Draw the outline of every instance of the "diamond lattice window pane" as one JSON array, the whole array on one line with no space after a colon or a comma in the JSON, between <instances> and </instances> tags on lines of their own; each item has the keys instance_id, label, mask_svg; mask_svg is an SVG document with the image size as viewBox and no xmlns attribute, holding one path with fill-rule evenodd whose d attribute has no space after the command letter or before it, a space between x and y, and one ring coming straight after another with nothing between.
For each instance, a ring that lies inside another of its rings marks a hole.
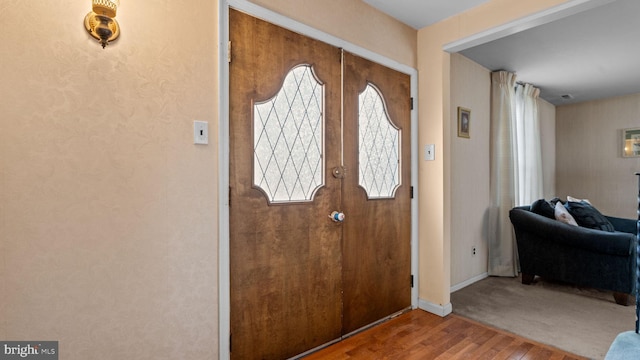
<instances>
[{"instance_id":1,"label":"diamond lattice window pane","mask_svg":"<svg viewBox=\"0 0 640 360\"><path fill-rule=\"evenodd\" d=\"M400 153L401 131L392 124L387 112L384 100L378 89L369 83L359 97L359 185L364 188L369 198L393 198L396 190L400 185Z\"/></svg>"},{"instance_id":2,"label":"diamond lattice window pane","mask_svg":"<svg viewBox=\"0 0 640 360\"><path fill-rule=\"evenodd\" d=\"M254 185L262 189L271 203L312 201L316 191L324 185L324 170L323 155L324 147L323 110L324 86L316 77L311 66L299 65L291 70L285 78L281 89L273 98L254 105L254 163L253 167Z\"/></svg>"}]
</instances>

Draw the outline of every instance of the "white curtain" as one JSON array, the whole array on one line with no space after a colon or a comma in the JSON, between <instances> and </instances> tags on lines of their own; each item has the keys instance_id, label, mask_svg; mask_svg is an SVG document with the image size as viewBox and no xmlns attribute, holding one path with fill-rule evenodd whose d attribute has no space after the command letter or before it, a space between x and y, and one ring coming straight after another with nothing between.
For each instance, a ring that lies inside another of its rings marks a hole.
<instances>
[{"instance_id":1,"label":"white curtain","mask_svg":"<svg viewBox=\"0 0 640 360\"><path fill-rule=\"evenodd\" d=\"M528 205L543 196L543 176L542 172L540 130L537 102L539 90L529 84L516 84L516 74L502 71L492 73L491 126L491 206L489 210L489 274L493 276L518 276L519 269L517 247L512 225L509 219L509 212L514 206Z\"/></svg>"},{"instance_id":2,"label":"white curtain","mask_svg":"<svg viewBox=\"0 0 640 360\"><path fill-rule=\"evenodd\" d=\"M515 149L515 127L513 123L515 116L515 87L516 79L515 74L503 71L492 73L491 114L491 176L490 183L491 205L489 211L488 237L489 245L489 275L496 276L518 276L517 250L513 233L513 228L508 217L509 210L515 206L515 194L517 169L514 157Z\"/></svg>"},{"instance_id":3,"label":"white curtain","mask_svg":"<svg viewBox=\"0 0 640 360\"><path fill-rule=\"evenodd\" d=\"M537 100L540 90L529 84L518 84L515 91L516 101L515 125L516 145L515 152L517 156L517 179L515 191L516 197L516 206L524 205L528 205L543 197L543 181L542 170L540 129Z\"/></svg>"}]
</instances>

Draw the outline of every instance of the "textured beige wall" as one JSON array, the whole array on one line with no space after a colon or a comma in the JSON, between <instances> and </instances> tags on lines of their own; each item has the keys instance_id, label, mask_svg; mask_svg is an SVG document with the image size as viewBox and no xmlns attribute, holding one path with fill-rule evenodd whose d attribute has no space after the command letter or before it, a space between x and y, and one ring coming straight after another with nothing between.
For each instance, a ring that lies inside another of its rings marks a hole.
<instances>
[{"instance_id":1,"label":"textured beige wall","mask_svg":"<svg viewBox=\"0 0 640 360\"><path fill-rule=\"evenodd\" d=\"M490 71L460 54L451 54L450 82L451 86L450 106L451 171L450 182L451 190L451 284L453 288L488 272L487 212L490 206L490 96L491 86ZM539 98L538 102L541 132L542 155L545 196L552 199L555 193L555 106ZM457 137L457 106L471 109L472 125L470 139ZM476 256L472 255L472 247L476 247Z\"/></svg>"},{"instance_id":2,"label":"textured beige wall","mask_svg":"<svg viewBox=\"0 0 640 360\"><path fill-rule=\"evenodd\" d=\"M541 144L544 198L551 199L556 196L556 111L556 107L543 99L538 99L538 110L540 121Z\"/></svg>"},{"instance_id":3,"label":"textured beige wall","mask_svg":"<svg viewBox=\"0 0 640 360\"><path fill-rule=\"evenodd\" d=\"M423 148L425 144L436 144L436 161L420 161L419 166L420 191L419 196L420 227L419 231L420 283L420 298L432 304L447 306L450 302L451 258L451 238L452 218L451 195L455 190L451 185L451 162L460 160L451 157L451 132L456 130L450 123L450 54L443 51L443 46L447 44L524 17L566 2L568 0L544 0L523 2L518 0L492 0L471 10L425 28L418 31L419 113L419 147Z\"/></svg>"},{"instance_id":4,"label":"textured beige wall","mask_svg":"<svg viewBox=\"0 0 640 360\"><path fill-rule=\"evenodd\" d=\"M360 0L250 0L251 2L322 31L413 68L417 68L417 50L416 46L417 36L416 30L381 12Z\"/></svg>"},{"instance_id":5,"label":"textured beige wall","mask_svg":"<svg viewBox=\"0 0 640 360\"><path fill-rule=\"evenodd\" d=\"M0 6L0 220L0 340L59 340L61 359L212 359L217 357L217 145L217 85L216 36L217 2L204 0L168 1L123 1L117 18L122 28L121 38L104 50L85 31L81 22L90 8L90 1L6 0ZM193 146L192 120L210 121L210 145Z\"/></svg>"},{"instance_id":6,"label":"textured beige wall","mask_svg":"<svg viewBox=\"0 0 640 360\"><path fill-rule=\"evenodd\" d=\"M487 272L487 262L486 213L490 203L490 102L491 86L490 71L460 54L451 54L451 94L450 123L452 128L450 133L451 149L450 155L453 160L451 166L451 206L451 284L455 285ZM457 106L471 109L471 117L470 138L457 137ZM475 245L477 254L472 256L472 249Z\"/></svg>"},{"instance_id":7,"label":"textured beige wall","mask_svg":"<svg viewBox=\"0 0 640 360\"><path fill-rule=\"evenodd\" d=\"M556 159L557 175L557 196L563 198L568 195L580 198L587 198L602 212L609 215L635 219L637 207L638 180L634 173L640 171L640 158L622 158L622 129L640 127L640 94L626 96L562 106L557 107Z\"/></svg>"}]
</instances>

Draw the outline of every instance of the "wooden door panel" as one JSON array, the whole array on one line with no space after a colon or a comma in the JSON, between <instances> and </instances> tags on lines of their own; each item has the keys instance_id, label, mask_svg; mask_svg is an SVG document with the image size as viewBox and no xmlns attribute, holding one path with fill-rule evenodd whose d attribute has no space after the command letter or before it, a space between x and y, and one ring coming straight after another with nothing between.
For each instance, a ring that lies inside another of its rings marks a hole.
<instances>
[{"instance_id":1,"label":"wooden door panel","mask_svg":"<svg viewBox=\"0 0 640 360\"><path fill-rule=\"evenodd\" d=\"M410 158L410 76L345 52L344 61L344 158L347 176L343 180L343 210L347 217L343 225L343 300L344 304L343 333L348 333L411 306L411 263ZM373 84L380 92L385 101L388 114L394 125L401 130L401 184L392 199L369 199L358 181L358 121L359 95L368 84Z\"/></svg>"},{"instance_id":2,"label":"wooden door panel","mask_svg":"<svg viewBox=\"0 0 640 360\"><path fill-rule=\"evenodd\" d=\"M316 75L324 84L324 160L327 169L340 164L340 50L333 47L270 24L237 11L230 10L230 39L232 43L232 57L230 66L230 241L232 359L280 359L290 357L340 337L342 304L341 299L341 228L328 219L328 214L341 205L340 181L325 173L325 185L315 193L314 201L291 204L269 205L264 192L253 186L253 104L273 97L280 88L286 74L296 65L307 64L312 66Z\"/></svg>"},{"instance_id":3,"label":"wooden door panel","mask_svg":"<svg viewBox=\"0 0 640 360\"><path fill-rule=\"evenodd\" d=\"M341 133L341 50L230 9L230 35L233 50L230 68L230 237L232 359L282 359L299 354L410 306L410 146L409 77L349 54L344 55L344 133ZM254 105L273 97L279 90L288 71L301 64L312 65L315 76L324 84L324 186L316 192L313 201L270 205L264 190L254 186ZM368 83L374 84L386 100L389 116L402 133L402 163L401 184L393 199L369 200L358 182L358 95ZM333 223L327 216L332 210L342 210L348 215L345 223ZM331 169L340 165L343 154L347 172L344 180L331 176ZM344 155L340 142L344 135Z\"/></svg>"}]
</instances>

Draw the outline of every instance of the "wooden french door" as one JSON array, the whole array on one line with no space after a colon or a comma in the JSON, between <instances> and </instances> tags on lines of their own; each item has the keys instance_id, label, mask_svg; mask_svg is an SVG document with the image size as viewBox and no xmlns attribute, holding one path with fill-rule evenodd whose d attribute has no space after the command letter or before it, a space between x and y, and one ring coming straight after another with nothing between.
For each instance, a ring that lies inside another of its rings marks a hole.
<instances>
[{"instance_id":1,"label":"wooden french door","mask_svg":"<svg viewBox=\"0 0 640 360\"><path fill-rule=\"evenodd\" d=\"M411 305L411 270L410 156L410 80L409 76L345 52L344 63L344 157L347 176L343 178L342 207L348 219L343 225L343 333L348 333L403 309ZM366 95L376 97L383 107L363 109L362 102L372 101ZM363 129L361 116L374 117L381 116L380 121L369 121L367 129ZM399 186L394 187L390 174L398 170L397 179ZM393 141L380 146L397 134L398 147L392 145ZM377 173L367 181L362 180L373 171ZM363 149L369 142L374 147L368 150ZM394 126L401 131L395 135Z\"/></svg>"},{"instance_id":2,"label":"wooden french door","mask_svg":"<svg viewBox=\"0 0 640 360\"><path fill-rule=\"evenodd\" d=\"M230 10L230 36L232 52L230 67L230 187L231 355L233 359L285 359L317 347L410 306L410 150L409 77L352 55L325 43L300 35L234 10ZM346 214L343 222L332 220L329 216L334 210Z\"/></svg>"}]
</instances>

